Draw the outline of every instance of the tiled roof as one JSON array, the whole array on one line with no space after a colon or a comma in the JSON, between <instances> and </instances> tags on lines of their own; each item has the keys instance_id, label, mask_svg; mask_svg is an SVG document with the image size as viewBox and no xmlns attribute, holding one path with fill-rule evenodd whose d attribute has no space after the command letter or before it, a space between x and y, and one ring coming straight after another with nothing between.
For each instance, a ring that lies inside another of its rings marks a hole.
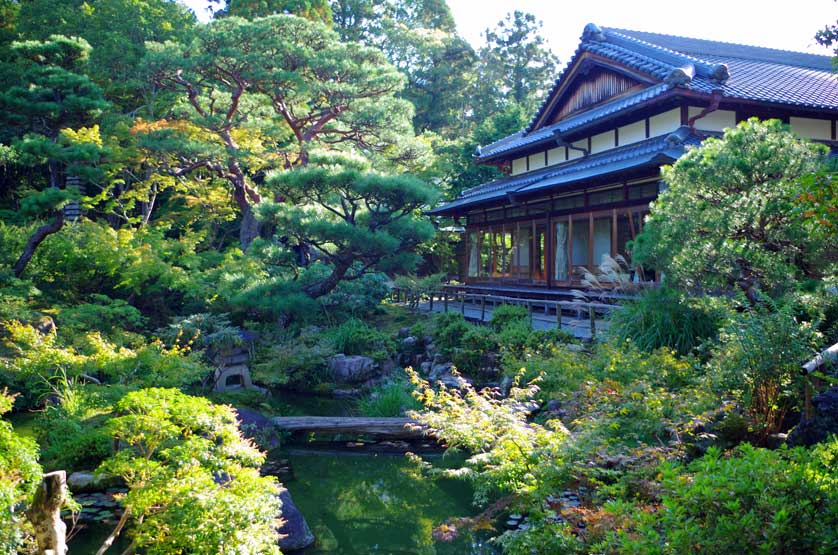
<instances>
[{"instance_id":1,"label":"tiled roof","mask_svg":"<svg viewBox=\"0 0 838 555\"><path fill-rule=\"evenodd\" d=\"M707 93L714 88L721 88L722 96L824 109L838 109L838 76L834 73L835 67L831 57L751 46L659 34L617 29L605 29L606 33L612 36L619 36L645 44L652 43L682 55L701 60L708 65L726 65L730 77L721 83L712 83L709 79L698 76L686 85L687 88Z\"/></svg>"},{"instance_id":2,"label":"tiled roof","mask_svg":"<svg viewBox=\"0 0 838 555\"><path fill-rule=\"evenodd\" d=\"M603 117L622 111L667 92L671 88L664 83L660 83L611 101L606 102L598 106L567 118L552 125L543 127L531 133L518 132L496 142L481 148L479 152L481 158L495 157L507 151L546 142L554 142L558 134L565 133Z\"/></svg>"},{"instance_id":3,"label":"tiled roof","mask_svg":"<svg viewBox=\"0 0 838 555\"><path fill-rule=\"evenodd\" d=\"M610 28L601 29L590 23L585 29L578 49L526 129L480 148L477 157L482 160L491 160L515 150L552 140L554 136L632 108L638 104L677 88L708 94L720 89L723 97L769 102L821 109L838 110L838 78L833 72L833 63L831 57L713 41ZM584 53L595 54L658 79L661 83L568 117L558 123L533 131L533 126L540 120L569 70Z\"/></svg>"},{"instance_id":4,"label":"tiled roof","mask_svg":"<svg viewBox=\"0 0 838 555\"><path fill-rule=\"evenodd\" d=\"M701 138L686 127L682 127L669 135L664 135L559 164L535 171L494 181L463 191L459 198L429 212L434 215L442 215L451 214L467 208L511 195L520 195L549 190L553 191L596 176L603 176L629 169L662 164L676 159L682 155L687 145L695 145L700 143Z\"/></svg>"}]
</instances>

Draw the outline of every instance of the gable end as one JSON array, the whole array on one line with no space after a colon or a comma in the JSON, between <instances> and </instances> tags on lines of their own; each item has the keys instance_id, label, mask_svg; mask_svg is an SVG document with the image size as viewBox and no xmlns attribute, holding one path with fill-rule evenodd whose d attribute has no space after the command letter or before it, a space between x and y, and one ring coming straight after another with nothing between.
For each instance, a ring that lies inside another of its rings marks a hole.
<instances>
[{"instance_id":1,"label":"gable end","mask_svg":"<svg viewBox=\"0 0 838 555\"><path fill-rule=\"evenodd\" d=\"M644 84L633 78L621 73L598 66L593 66L583 78L577 78L565 91L563 100L556 107L548 123L554 123L568 116L624 93L642 88Z\"/></svg>"}]
</instances>

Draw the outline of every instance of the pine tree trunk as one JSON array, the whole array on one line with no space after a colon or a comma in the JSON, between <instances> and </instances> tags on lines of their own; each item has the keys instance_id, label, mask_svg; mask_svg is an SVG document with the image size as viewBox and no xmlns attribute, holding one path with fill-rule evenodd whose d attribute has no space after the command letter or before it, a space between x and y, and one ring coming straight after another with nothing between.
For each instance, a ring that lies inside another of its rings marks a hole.
<instances>
[{"instance_id":1,"label":"pine tree trunk","mask_svg":"<svg viewBox=\"0 0 838 555\"><path fill-rule=\"evenodd\" d=\"M241 225L239 238L241 247L243 251L247 249L253 241L255 239L260 236L261 230L261 223L256 217L253 208L250 204L246 204L242 209Z\"/></svg>"},{"instance_id":2,"label":"pine tree trunk","mask_svg":"<svg viewBox=\"0 0 838 555\"><path fill-rule=\"evenodd\" d=\"M310 297L315 298L325 295L332 291L338 284L345 275L351 266L351 262L339 261L335 265L330 275L323 279L304 288L304 292Z\"/></svg>"},{"instance_id":3,"label":"pine tree trunk","mask_svg":"<svg viewBox=\"0 0 838 555\"><path fill-rule=\"evenodd\" d=\"M36 491L32 505L27 512L27 516L33 527L38 546L38 555L66 555L67 551L66 538L66 525L61 518L60 512L66 500L67 494L66 475L65 471L56 471L44 475L41 483Z\"/></svg>"},{"instance_id":4,"label":"pine tree trunk","mask_svg":"<svg viewBox=\"0 0 838 555\"><path fill-rule=\"evenodd\" d=\"M64 213L60 208L56 218L53 222L40 226L29 239L22 253L14 265L14 275L19 278L22 275L39 245L50 235L59 232L64 224Z\"/></svg>"}]
</instances>

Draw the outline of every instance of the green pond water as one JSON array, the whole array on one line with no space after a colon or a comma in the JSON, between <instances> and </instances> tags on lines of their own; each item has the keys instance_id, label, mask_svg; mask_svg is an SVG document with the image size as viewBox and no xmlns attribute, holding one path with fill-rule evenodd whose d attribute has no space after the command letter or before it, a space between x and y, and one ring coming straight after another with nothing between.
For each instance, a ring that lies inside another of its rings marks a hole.
<instances>
[{"instance_id":1,"label":"green pond water","mask_svg":"<svg viewBox=\"0 0 838 555\"><path fill-rule=\"evenodd\" d=\"M296 504L307 520L318 540L304 555L361 555L365 554L472 555L497 553L484 539L465 533L452 542L434 542L432 529L451 517L473 515L476 511L471 504L472 492L466 483L454 480L430 480L423 476L417 464L403 456L391 455L294 454L293 448L286 456L290 461L295 476L285 484ZM434 464L444 464L442 457L431 457Z\"/></svg>"}]
</instances>

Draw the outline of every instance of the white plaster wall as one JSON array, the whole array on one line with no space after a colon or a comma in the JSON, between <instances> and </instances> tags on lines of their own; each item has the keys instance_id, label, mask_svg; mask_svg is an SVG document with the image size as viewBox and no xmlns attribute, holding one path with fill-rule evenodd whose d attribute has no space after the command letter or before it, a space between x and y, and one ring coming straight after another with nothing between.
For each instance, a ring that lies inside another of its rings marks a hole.
<instances>
[{"instance_id":1,"label":"white plaster wall","mask_svg":"<svg viewBox=\"0 0 838 555\"><path fill-rule=\"evenodd\" d=\"M646 138L645 131L645 120L641 120L619 128L618 131L618 140L620 146L637 142Z\"/></svg>"},{"instance_id":2,"label":"white plaster wall","mask_svg":"<svg viewBox=\"0 0 838 555\"><path fill-rule=\"evenodd\" d=\"M583 152L579 150L575 149L568 148L568 160L572 160L583 156ZM587 150L588 146L586 138L572 143L571 144L579 148Z\"/></svg>"},{"instance_id":3,"label":"white plaster wall","mask_svg":"<svg viewBox=\"0 0 838 555\"><path fill-rule=\"evenodd\" d=\"M557 147L547 151L548 159L548 165L553 165L561 163L567 160L567 155L565 147Z\"/></svg>"},{"instance_id":4,"label":"white plaster wall","mask_svg":"<svg viewBox=\"0 0 838 555\"><path fill-rule=\"evenodd\" d=\"M695 121L695 128L700 130L715 131L722 131L727 128L732 128L736 126L736 112L727 110L716 110ZM704 108L691 106L687 109L689 118L693 118L702 112Z\"/></svg>"},{"instance_id":5,"label":"white plaster wall","mask_svg":"<svg viewBox=\"0 0 838 555\"><path fill-rule=\"evenodd\" d=\"M614 130L598 134L591 137L591 154L614 148Z\"/></svg>"},{"instance_id":6,"label":"white plaster wall","mask_svg":"<svg viewBox=\"0 0 838 555\"><path fill-rule=\"evenodd\" d=\"M653 137L669 133L680 127L680 108L676 108L669 111L650 117L650 137Z\"/></svg>"},{"instance_id":7,"label":"white plaster wall","mask_svg":"<svg viewBox=\"0 0 838 555\"><path fill-rule=\"evenodd\" d=\"M512 162L512 175L516 175L527 172L527 160L524 156L523 158L514 159Z\"/></svg>"},{"instance_id":8,"label":"white plaster wall","mask_svg":"<svg viewBox=\"0 0 838 555\"><path fill-rule=\"evenodd\" d=\"M831 140L831 120L795 117L790 117L790 123L792 131L801 137L806 138L814 139Z\"/></svg>"},{"instance_id":9,"label":"white plaster wall","mask_svg":"<svg viewBox=\"0 0 838 555\"><path fill-rule=\"evenodd\" d=\"M529 156L529 170L531 171L537 169L542 168L546 166L545 161L545 155L543 151Z\"/></svg>"}]
</instances>

